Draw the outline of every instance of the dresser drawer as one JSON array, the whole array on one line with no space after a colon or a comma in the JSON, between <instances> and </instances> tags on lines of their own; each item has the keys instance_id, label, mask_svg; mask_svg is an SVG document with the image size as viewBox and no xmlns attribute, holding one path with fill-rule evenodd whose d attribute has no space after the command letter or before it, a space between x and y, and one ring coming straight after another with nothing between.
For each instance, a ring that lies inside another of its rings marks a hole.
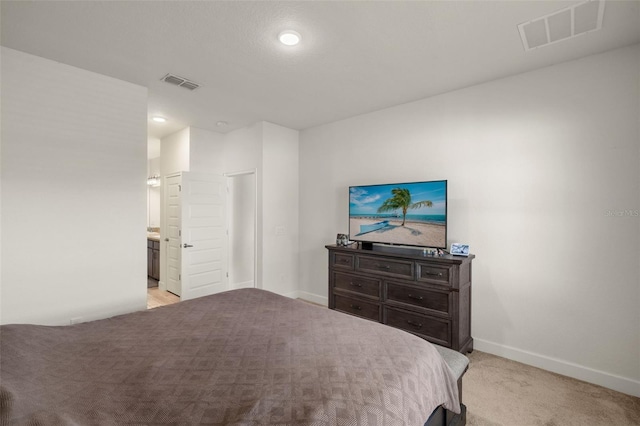
<instances>
[{"instance_id":1,"label":"dresser drawer","mask_svg":"<svg viewBox=\"0 0 640 426\"><path fill-rule=\"evenodd\" d=\"M424 263L418 263L417 266L418 271L417 276L418 281L426 282L434 284L444 285L450 287L451 287L451 268L444 266L436 264Z\"/></svg>"},{"instance_id":2,"label":"dresser drawer","mask_svg":"<svg viewBox=\"0 0 640 426\"><path fill-rule=\"evenodd\" d=\"M334 252L336 253L332 253L331 260L331 267L343 269L354 270L354 255L338 252Z\"/></svg>"},{"instance_id":3,"label":"dresser drawer","mask_svg":"<svg viewBox=\"0 0 640 426\"><path fill-rule=\"evenodd\" d=\"M402 329L409 332L417 334L434 343L447 347L451 347L451 321L444 319L436 318L386 306L384 308L384 323L391 326Z\"/></svg>"},{"instance_id":4,"label":"dresser drawer","mask_svg":"<svg viewBox=\"0 0 640 426\"><path fill-rule=\"evenodd\" d=\"M363 277L355 275L337 272L334 272L334 287L340 289L355 292L374 297L379 299L380 297L381 280L377 279Z\"/></svg>"},{"instance_id":5,"label":"dresser drawer","mask_svg":"<svg viewBox=\"0 0 640 426\"><path fill-rule=\"evenodd\" d=\"M380 321L380 305L374 302L368 302L357 299L353 299L333 294L335 302L335 309L343 312L376 321Z\"/></svg>"},{"instance_id":6,"label":"dresser drawer","mask_svg":"<svg viewBox=\"0 0 640 426\"><path fill-rule=\"evenodd\" d=\"M385 296L385 300L392 302L397 302L425 309L435 313L447 316L451 315L452 299L452 292L445 290L440 290L403 285L399 283L387 282Z\"/></svg>"},{"instance_id":7,"label":"dresser drawer","mask_svg":"<svg viewBox=\"0 0 640 426\"><path fill-rule=\"evenodd\" d=\"M395 260L382 258L362 256L358 256L356 266L356 270L360 271L406 278L413 280L414 276L414 263L410 261Z\"/></svg>"}]
</instances>

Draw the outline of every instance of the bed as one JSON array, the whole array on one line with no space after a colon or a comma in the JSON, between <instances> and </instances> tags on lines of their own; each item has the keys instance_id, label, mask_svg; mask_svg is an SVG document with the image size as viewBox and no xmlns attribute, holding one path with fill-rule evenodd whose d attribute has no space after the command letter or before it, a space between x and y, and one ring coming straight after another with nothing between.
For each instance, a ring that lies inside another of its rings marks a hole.
<instances>
[{"instance_id":1,"label":"bed","mask_svg":"<svg viewBox=\"0 0 640 426\"><path fill-rule=\"evenodd\" d=\"M434 345L403 331L258 289L240 289L153 309L71 326L6 325L0 326L0 424L85 425L285 425L424 425L444 425L462 421L457 378Z\"/></svg>"}]
</instances>

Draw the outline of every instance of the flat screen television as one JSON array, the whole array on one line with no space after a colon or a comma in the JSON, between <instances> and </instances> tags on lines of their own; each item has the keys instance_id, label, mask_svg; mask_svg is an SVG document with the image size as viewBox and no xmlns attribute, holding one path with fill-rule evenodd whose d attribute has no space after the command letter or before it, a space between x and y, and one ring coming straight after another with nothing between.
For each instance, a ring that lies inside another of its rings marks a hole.
<instances>
[{"instance_id":1,"label":"flat screen television","mask_svg":"<svg viewBox=\"0 0 640 426\"><path fill-rule=\"evenodd\" d=\"M447 249L447 180L434 181L356 186L349 186L349 236L352 241Z\"/></svg>"}]
</instances>

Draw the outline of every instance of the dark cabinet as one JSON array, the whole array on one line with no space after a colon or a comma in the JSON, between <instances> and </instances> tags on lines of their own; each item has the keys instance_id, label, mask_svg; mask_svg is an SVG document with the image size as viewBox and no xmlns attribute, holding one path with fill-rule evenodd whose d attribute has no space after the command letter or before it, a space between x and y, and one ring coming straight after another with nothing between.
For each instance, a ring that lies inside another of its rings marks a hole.
<instances>
[{"instance_id":1,"label":"dark cabinet","mask_svg":"<svg viewBox=\"0 0 640 426\"><path fill-rule=\"evenodd\" d=\"M331 245L326 247L329 251L329 308L405 330L434 343L462 352L470 351L474 348L471 334L471 263L475 256L463 257L451 256L431 257L423 255L421 250L386 246L374 246L373 250L362 250L354 246L346 247Z\"/></svg>"},{"instance_id":2,"label":"dark cabinet","mask_svg":"<svg viewBox=\"0 0 640 426\"><path fill-rule=\"evenodd\" d=\"M160 277L160 245L159 241L148 239L148 247L147 251L148 263L148 276L158 281Z\"/></svg>"}]
</instances>

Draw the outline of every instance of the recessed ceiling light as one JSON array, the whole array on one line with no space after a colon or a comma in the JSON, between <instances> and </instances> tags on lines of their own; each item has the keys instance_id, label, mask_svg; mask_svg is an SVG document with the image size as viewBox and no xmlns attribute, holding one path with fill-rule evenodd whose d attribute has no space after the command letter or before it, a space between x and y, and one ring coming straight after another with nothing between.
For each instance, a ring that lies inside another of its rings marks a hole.
<instances>
[{"instance_id":1,"label":"recessed ceiling light","mask_svg":"<svg viewBox=\"0 0 640 426\"><path fill-rule=\"evenodd\" d=\"M229 123L226 121L219 121L216 123L217 127L224 127L228 125Z\"/></svg>"},{"instance_id":2,"label":"recessed ceiling light","mask_svg":"<svg viewBox=\"0 0 640 426\"><path fill-rule=\"evenodd\" d=\"M288 46L292 46L296 45L300 42L301 38L301 36L298 32L290 30L286 30L286 31L281 32L278 37L281 43L282 43Z\"/></svg>"},{"instance_id":3,"label":"recessed ceiling light","mask_svg":"<svg viewBox=\"0 0 640 426\"><path fill-rule=\"evenodd\" d=\"M163 123L167 121L166 118L158 116L155 116L151 118L153 121L159 123Z\"/></svg>"}]
</instances>

